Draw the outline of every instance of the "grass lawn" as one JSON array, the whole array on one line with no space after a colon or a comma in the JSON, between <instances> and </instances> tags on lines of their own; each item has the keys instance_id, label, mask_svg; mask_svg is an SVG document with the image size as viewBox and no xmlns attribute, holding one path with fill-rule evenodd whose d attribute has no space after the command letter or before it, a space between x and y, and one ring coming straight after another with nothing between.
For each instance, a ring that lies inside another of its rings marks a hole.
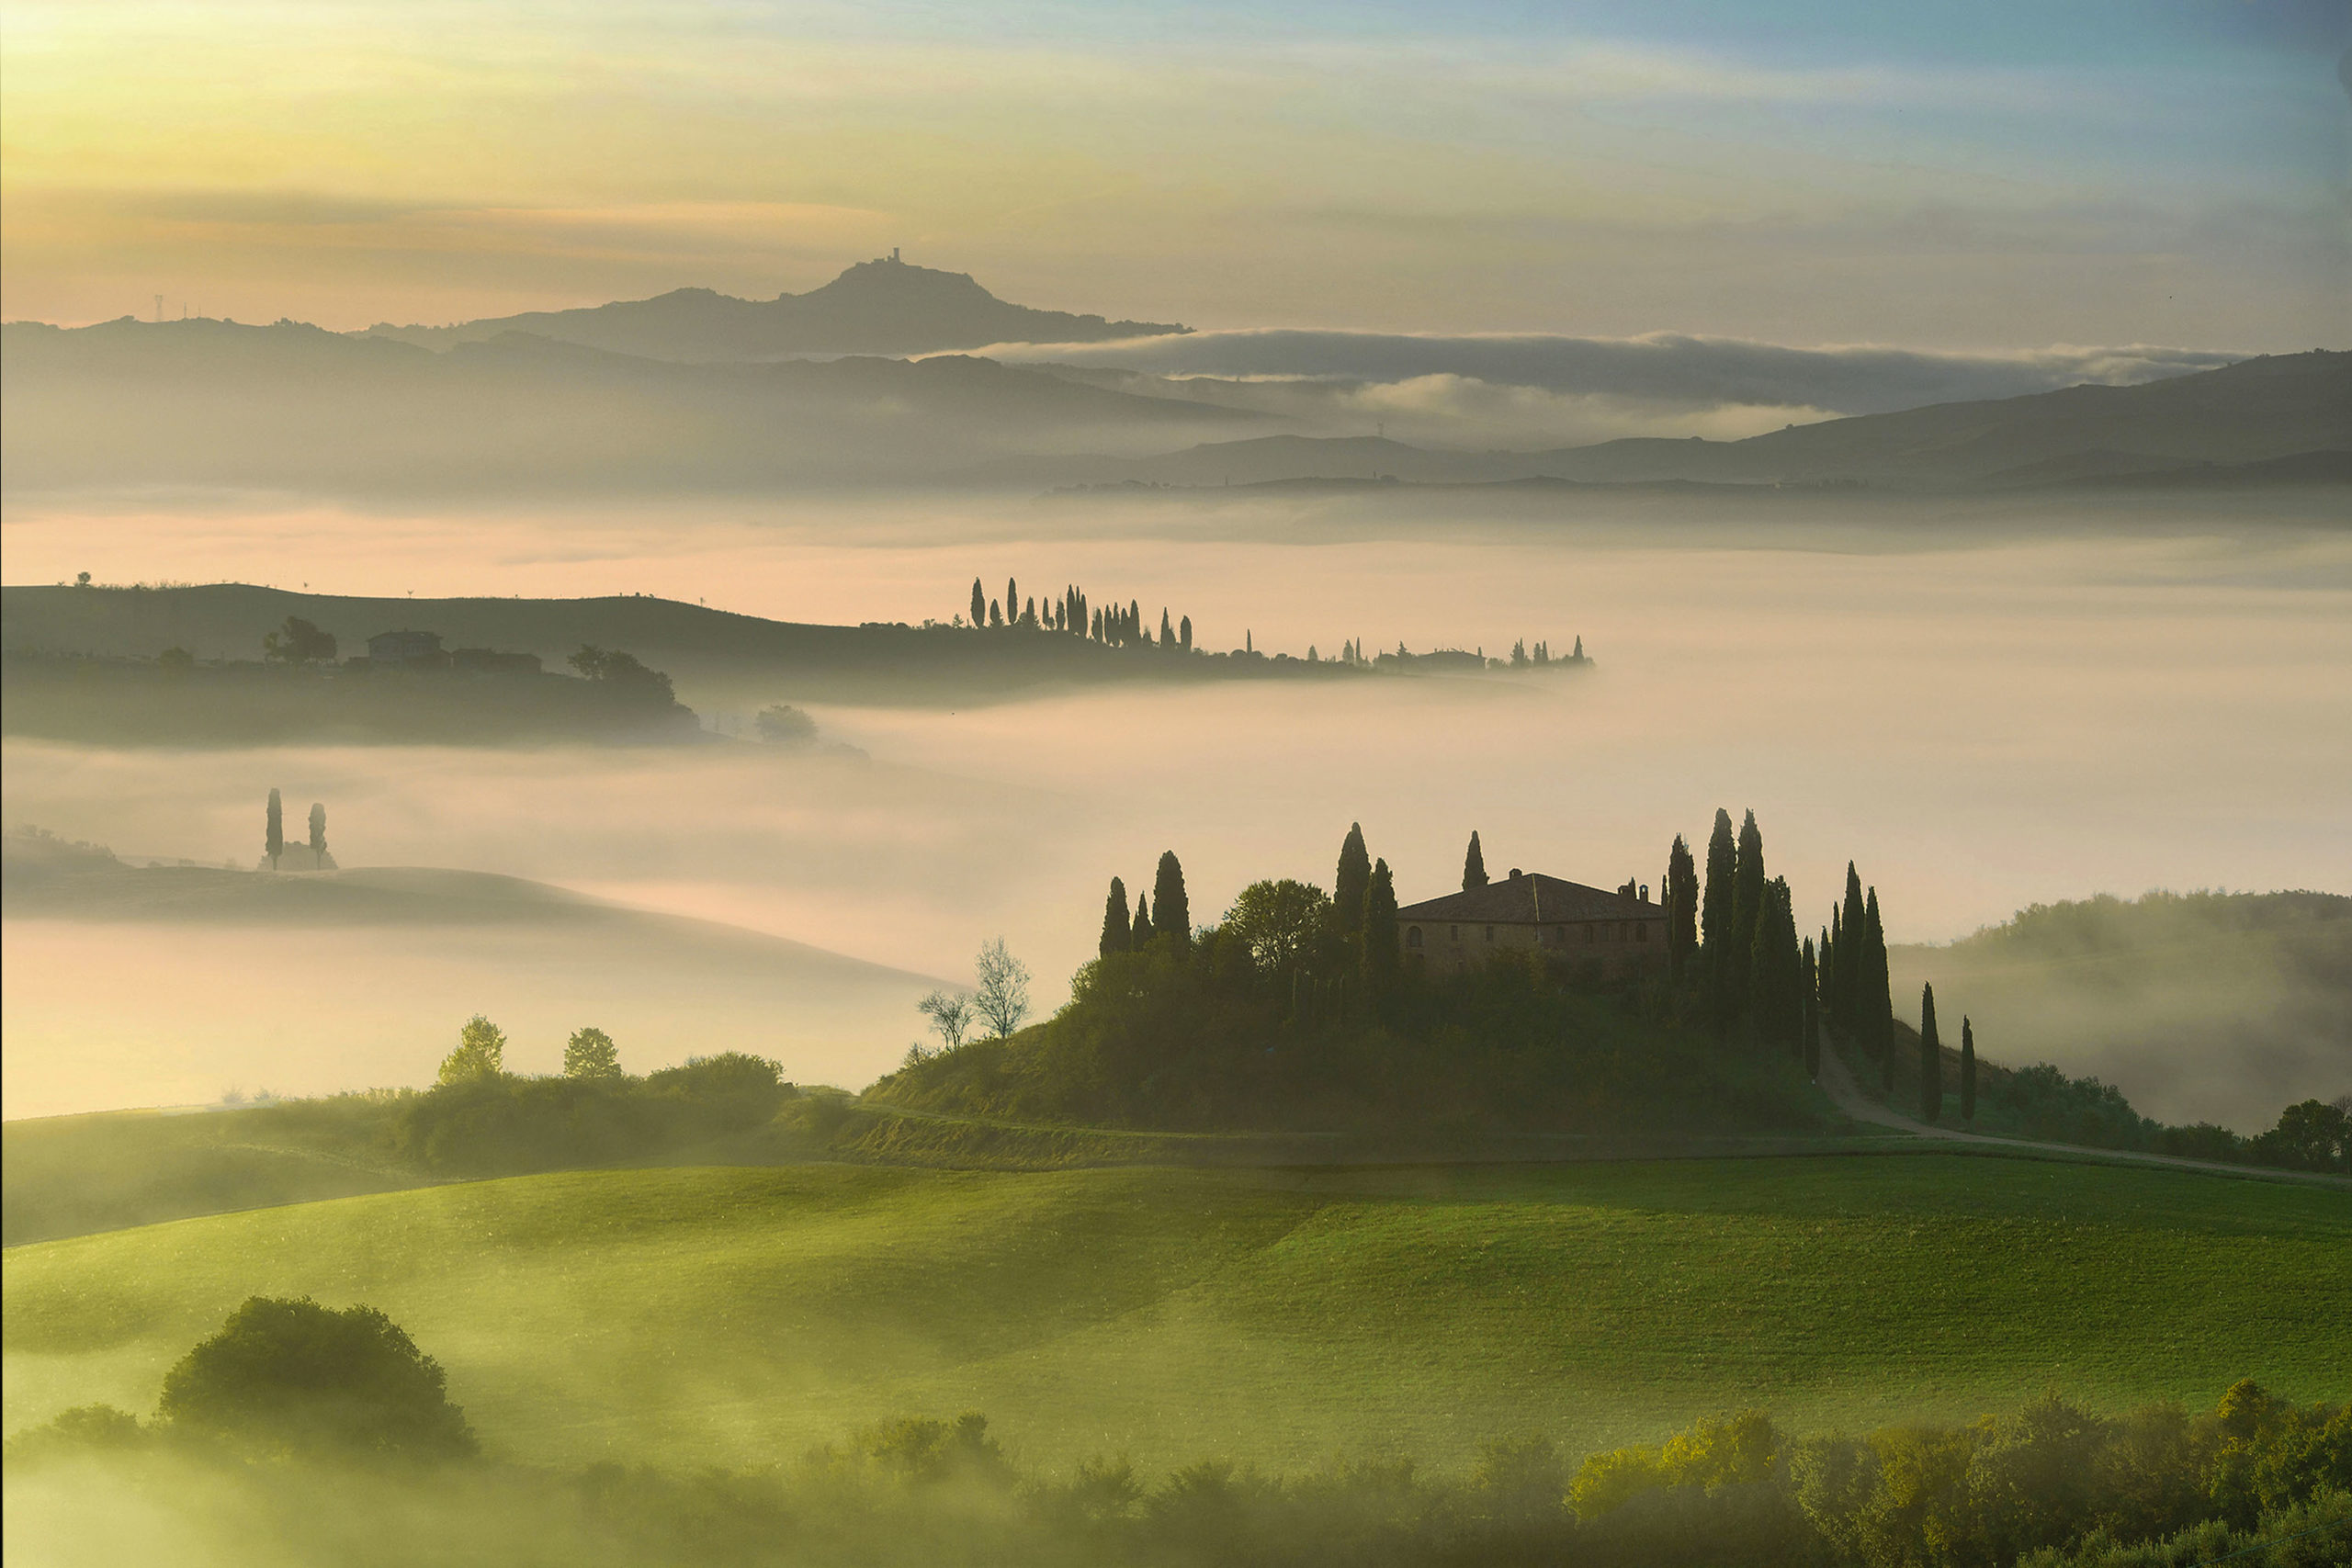
<instances>
[{"instance_id":1,"label":"grass lawn","mask_svg":"<svg viewBox=\"0 0 2352 1568\"><path fill-rule=\"evenodd\" d=\"M1033 1461L1120 1450L1152 1467L1212 1453L1286 1465L1337 1451L1394 1451L1452 1464L1488 1436L1541 1428L1576 1449L1654 1438L1700 1414L1758 1404L1805 1430L2006 1407L2052 1384L2109 1407L2171 1396L2203 1404L2242 1375L2298 1399L2352 1394L2352 1191L2158 1170L1954 1155L1908 1155L1427 1169L1110 1169L979 1172L825 1165L577 1172L360 1196L20 1247L5 1254L6 1427L93 1399L150 1409L165 1367L249 1293L300 1293L383 1307L450 1370L452 1390L494 1450L520 1460L759 1463L892 1414L980 1409Z\"/></svg>"}]
</instances>

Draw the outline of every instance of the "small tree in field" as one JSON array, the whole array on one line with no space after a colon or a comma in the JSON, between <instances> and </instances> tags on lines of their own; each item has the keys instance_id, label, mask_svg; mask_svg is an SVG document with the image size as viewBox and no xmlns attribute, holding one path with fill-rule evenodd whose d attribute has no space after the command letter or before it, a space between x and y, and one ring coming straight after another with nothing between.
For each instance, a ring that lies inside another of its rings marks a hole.
<instances>
[{"instance_id":1,"label":"small tree in field","mask_svg":"<svg viewBox=\"0 0 2352 1568\"><path fill-rule=\"evenodd\" d=\"M624 1076L618 1061L616 1045L606 1032L595 1027L584 1027L574 1032L567 1042L563 1062L565 1077L575 1078L617 1080Z\"/></svg>"},{"instance_id":2,"label":"small tree in field","mask_svg":"<svg viewBox=\"0 0 2352 1568\"><path fill-rule=\"evenodd\" d=\"M976 974L978 985L971 1002L981 1020L989 1026L994 1038L1006 1038L1019 1029L1032 1009L1026 986L1030 976L1025 965L1011 955L1001 936L985 942L976 960Z\"/></svg>"},{"instance_id":3,"label":"small tree in field","mask_svg":"<svg viewBox=\"0 0 2352 1568\"><path fill-rule=\"evenodd\" d=\"M284 850L283 813L280 791L274 787L268 793L266 814L266 831L265 851L273 871L277 869Z\"/></svg>"},{"instance_id":4,"label":"small tree in field","mask_svg":"<svg viewBox=\"0 0 2352 1568\"><path fill-rule=\"evenodd\" d=\"M1330 903L1320 888L1291 879L1259 881L1243 889L1227 914L1224 924L1226 933L1242 942L1259 970L1276 975L1295 965L1329 925Z\"/></svg>"},{"instance_id":5,"label":"small tree in field","mask_svg":"<svg viewBox=\"0 0 2352 1568\"><path fill-rule=\"evenodd\" d=\"M322 868L323 858L327 849L326 833L326 813L322 803L314 803L310 809L308 821L310 852L313 854L314 870Z\"/></svg>"},{"instance_id":6,"label":"small tree in field","mask_svg":"<svg viewBox=\"0 0 2352 1568\"><path fill-rule=\"evenodd\" d=\"M503 1054L506 1037L486 1017L477 1014L461 1028L459 1043L445 1059L440 1067L437 1081L444 1086L499 1077L503 1073Z\"/></svg>"},{"instance_id":7,"label":"small tree in field","mask_svg":"<svg viewBox=\"0 0 2352 1568\"><path fill-rule=\"evenodd\" d=\"M1960 1079L1961 1113L1964 1122L1973 1122L1975 1107L1977 1085L1976 1061L1971 1020L1964 1014L1961 1051Z\"/></svg>"},{"instance_id":8,"label":"small tree in field","mask_svg":"<svg viewBox=\"0 0 2352 1568\"><path fill-rule=\"evenodd\" d=\"M975 1017L975 998L964 993L935 989L916 1003L918 1010L929 1020L931 1029L940 1036L943 1049L953 1050L963 1043Z\"/></svg>"}]
</instances>

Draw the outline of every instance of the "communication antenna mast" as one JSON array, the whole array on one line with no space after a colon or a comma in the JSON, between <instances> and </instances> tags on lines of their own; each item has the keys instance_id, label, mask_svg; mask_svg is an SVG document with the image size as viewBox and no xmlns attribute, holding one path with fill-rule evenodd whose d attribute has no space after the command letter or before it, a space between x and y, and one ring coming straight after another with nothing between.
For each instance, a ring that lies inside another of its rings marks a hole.
<instances>
[{"instance_id":1,"label":"communication antenna mast","mask_svg":"<svg viewBox=\"0 0 2352 1568\"><path fill-rule=\"evenodd\" d=\"M164 298L161 294L157 294L153 296L154 312L153 320L160 323L163 319L162 314L164 304Z\"/></svg>"}]
</instances>

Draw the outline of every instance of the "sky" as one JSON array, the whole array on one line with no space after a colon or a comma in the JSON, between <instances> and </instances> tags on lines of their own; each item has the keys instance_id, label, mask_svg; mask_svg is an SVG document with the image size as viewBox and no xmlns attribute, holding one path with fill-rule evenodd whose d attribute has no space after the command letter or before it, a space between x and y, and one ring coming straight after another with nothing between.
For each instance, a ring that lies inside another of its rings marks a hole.
<instances>
[{"instance_id":1,"label":"sky","mask_svg":"<svg viewBox=\"0 0 2352 1568\"><path fill-rule=\"evenodd\" d=\"M15 1L0 19L0 315L72 322L164 310L357 328L377 321L439 322L706 286L756 298L805 289L892 245L1024 303L1228 329L1725 335L1793 344L1877 343L1964 352L2132 343L2241 353L2352 344L2352 107L2344 81L2352 11L2342 0L1981 0L1974 3L1290 5L619 4Z\"/></svg>"}]
</instances>

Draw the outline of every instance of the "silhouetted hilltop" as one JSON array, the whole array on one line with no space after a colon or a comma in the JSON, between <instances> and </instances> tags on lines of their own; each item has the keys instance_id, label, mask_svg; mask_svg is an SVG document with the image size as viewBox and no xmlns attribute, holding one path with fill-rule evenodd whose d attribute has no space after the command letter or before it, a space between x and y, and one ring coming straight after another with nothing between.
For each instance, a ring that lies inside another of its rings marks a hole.
<instances>
[{"instance_id":1,"label":"silhouetted hilltop","mask_svg":"<svg viewBox=\"0 0 2352 1568\"><path fill-rule=\"evenodd\" d=\"M377 325L368 334L436 349L519 331L569 343L646 357L693 362L756 360L812 354L922 354L1008 343L1089 342L1187 333L1182 324L1107 320L1103 316L1026 308L999 299L969 276L901 263L893 256L854 264L830 283L802 295L784 293L770 300L750 300L703 288L682 288L650 299L558 311L537 311L442 327Z\"/></svg>"},{"instance_id":2,"label":"silhouetted hilltop","mask_svg":"<svg viewBox=\"0 0 2352 1568\"><path fill-rule=\"evenodd\" d=\"M1070 479L1214 486L1309 479L1393 479L1407 483L1482 483L1544 479L1595 483L1837 484L1937 489L2121 481L2226 483L2342 482L2341 453L2352 446L2352 352L2316 352L2251 359L2224 367L2132 387L2084 386L2008 399L1954 403L1798 425L1735 442L1642 437L1530 453L1442 451L1363 437L1331 439L1283 435L1213 443L1149 459L1090 459L1063 466Z\"/></svg>"}]
</instances>

